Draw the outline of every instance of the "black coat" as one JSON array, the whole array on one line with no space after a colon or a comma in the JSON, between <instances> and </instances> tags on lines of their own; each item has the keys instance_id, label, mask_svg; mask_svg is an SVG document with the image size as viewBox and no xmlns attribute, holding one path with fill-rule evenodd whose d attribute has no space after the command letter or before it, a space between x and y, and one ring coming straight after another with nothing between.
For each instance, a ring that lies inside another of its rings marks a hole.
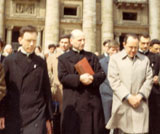
<instances>
[{"instance_id":1,"label":"black coat","mask_svg":"<svg viewBox=\"0 0 160 134\"><path fill-rule=\"evenodd\" d=\"M160 132L159 121L160 123L160 88L158 84L153 84L153 85L149 99L149 134L159 134ZM145 53L145 55L149 58L150 62L150 66L152 67L153 72L153 76L158 75L160 68L160 57L156 54L149 52Z\"/></svg>"},{"instance_id":2,"label":"black coat","mask_svg":"<svg viewBox=\"0 0 160 134\"><path fill-rule=\"evenodd\" d=\"M46 123L45 125L46 120L50 119L52 118L51 99L51 94L49 81L46 63L44 60L34 54L32 54L28 57L20 52L12 54L7 57L6 57L4 61L4 65L6 77L7 92L7 96L4 98L3 102L4 108L3 106L4 112L0 111L1 115L5 117L6 122L6 126L5 133L8 134L46 134Z\"/></svg>"},{"instance_id":3,"label":"black coat","mask_svg":"<svg viewBox=\"0 0 160 134\"><path fill-rule=\"evenodd\" d=\"M79 55L78 53L71 50L70 51L66 53L59 57L58 70L58 76L60 81L63 85L63 100L62 123L62 134L104 134L104 129L105 127L103 110L99 90L99 85L103 82L105 78L105 74L102 69L99 63L98 57L93 54L89 52L83 51L81 51ZM87 86L83 85L80 81L80 77L74 67L74 66L79 60L83 58L83 56L87 58L95 73L93 77L94 77L94 80L92 84Z\"/></svg>"}]
</instances>

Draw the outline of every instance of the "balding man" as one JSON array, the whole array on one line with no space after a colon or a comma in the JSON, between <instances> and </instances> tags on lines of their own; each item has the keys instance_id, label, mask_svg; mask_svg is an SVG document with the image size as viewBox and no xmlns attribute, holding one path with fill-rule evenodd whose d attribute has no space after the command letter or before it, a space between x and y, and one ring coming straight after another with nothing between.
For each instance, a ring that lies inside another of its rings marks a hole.
<instances>
[{"instance_id":1,"label":"balding man","mask_svg":"<svg viewBox=\"0 0 160 134\"><path fill-rule=\"evenodd\" d=\"M72 46L72 50L64 54L59 57L58 68L58 74L60 82L63 84L63 99L62 122L62 134L104 134L105 129L104 128L104 118L102 105L99 90L99 85L103 82L105 78L105 74L102 69L101 67L97 56L90 52L88 52L83 49L85 44L85 38L84 33L80 30L72 30L71 35L70 42ZM86 73L79 75L74 66L76 63L80 61L80 60L85 57L86 57L89 62L95 73L94 75L90 75L89 73Z\"/></svg>"},{"instance_id":2,"label":"balding man","mask_svg":"<svg viewBox=\"0 0 160 134\"><path fill-rule=\"evenodd\" d=\"M117 134L144 134L148 133L149 112L148 107L148 97L149 97L152 85L152 70L150 66L149 61L147 57L137 52L138 50L138 45L139 41L137 36L133 34L128 34L130 35L126 35L124 43L124 50L112 56L111 56L108 67L108 79L113 92L112 114L110 119L106 127L109 129L117 128L119 129Z\"/></svg>"}]
</instances>

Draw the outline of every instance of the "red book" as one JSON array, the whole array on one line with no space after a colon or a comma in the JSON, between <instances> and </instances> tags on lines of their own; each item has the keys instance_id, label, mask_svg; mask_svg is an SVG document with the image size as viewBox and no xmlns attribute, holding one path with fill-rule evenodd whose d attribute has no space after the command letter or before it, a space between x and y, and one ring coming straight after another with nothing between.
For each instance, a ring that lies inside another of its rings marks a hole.
<instances>
[{"instance_id":1,"label":"red book","mask_svg":"<svg viewBox=\"0 0 160 134\"><path fill-rule=\"evenodd\" d=\"M92 75L94 74L94 72L88 61L86 57L84 57L84 58L74 65L76 70L80 75L86 73L88 73Z\"/></svg>"}]
</instances>

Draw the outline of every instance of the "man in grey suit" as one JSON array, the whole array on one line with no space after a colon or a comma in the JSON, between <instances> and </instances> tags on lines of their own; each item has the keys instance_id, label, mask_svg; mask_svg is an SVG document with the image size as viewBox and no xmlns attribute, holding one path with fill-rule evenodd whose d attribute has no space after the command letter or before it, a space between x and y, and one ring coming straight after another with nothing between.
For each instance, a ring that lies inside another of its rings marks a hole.
<instances>
[{"instance_id":1,"label":"man in grey suit","mask_svg":"<svg viewBox=\"0 0 160 134\"><path fill-rule=\"evenodd\" d=\"M106 125L111 115L112 99L112 94L113 96L112 90L111 88L108 80L106 76L106 79L105 80L100 86L100 91L103 107L105 119L105 123ZM108 68L109 56L111 56L113 54L118 52L119 50L119 43L115 42L117 41L111 40L113 41L108 42L108 56L105 56L101 59L100 60L101 67L102 67L107 77ZM109 134L110 132L110 130L108 129L106 129L106 134Z\"/></svg>"}]
</instances>

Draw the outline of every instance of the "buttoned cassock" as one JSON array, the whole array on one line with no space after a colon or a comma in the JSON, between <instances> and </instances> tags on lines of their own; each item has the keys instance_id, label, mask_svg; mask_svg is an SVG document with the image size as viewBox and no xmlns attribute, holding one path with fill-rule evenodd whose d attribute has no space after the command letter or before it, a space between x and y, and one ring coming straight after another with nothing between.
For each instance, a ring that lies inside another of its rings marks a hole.
<instances>
[{"instance_id":1,"label":"buttoned cassock","mask_svg":"<svg viewBox=\"0 0 160 134\"><path fill-rule=\"evenodd\" d=\"M3 114L4 114L6 126L5 124L5 134L46 134L46 120L48 120L52 118L51 100L51 94L49 81L46 63L43 59L37 56L33 53L28 57L20 52L17 52L5 58L4 63L4 65L7 89L7 94L5 98L4 97L5 110Z\"/></svg>"},{"instance_id":2,"label":"buttoned cassock","mask_svg":"<svg viewBox=\"0 0 160 134\"><path fill-rule=\"evenodd\" d=\"M127 56L126 50L122 50L122 51L115 55L111 56L109 63L108 74L108 79L113 90L113 97L112 114L110 119L106 127L110 129L113 128L120 128L123 132L128 133L147 133L148 131L149 110L148 109L148 98L151 90L152 84L152 70L150 66L149 59L145 56L139 53L137 53L133 60ZM137 94L141 92L144 96L145 100L142 100L140 106L136 108L132 108L126 100L122 100L129 94Z\"/></svg>"},{"instance_id":3,"label":"buttoned cassock","mask_svg":"<svg viewBox=\"0 0 160 134\"><path fill-rule=\"evenodd\" d=\"M91 53L83 50L79 53L75 52L71 50L62 55L58 58L58 76L60 81L63 85L63 100L62 121L62 134L104 134L105 126L103 111L102 104L100 96L99 89L100 84L104 81L105 77L105 74L101 67L99 62L98 57ZM74 66L77 62L83 58L84 57L86 57L89 63L93 69L95 73L93 76L94 78L93 83L89 85L83 85L80 81L80 76L77 71L76 71Z\"/></svg>"}]
</instances>

